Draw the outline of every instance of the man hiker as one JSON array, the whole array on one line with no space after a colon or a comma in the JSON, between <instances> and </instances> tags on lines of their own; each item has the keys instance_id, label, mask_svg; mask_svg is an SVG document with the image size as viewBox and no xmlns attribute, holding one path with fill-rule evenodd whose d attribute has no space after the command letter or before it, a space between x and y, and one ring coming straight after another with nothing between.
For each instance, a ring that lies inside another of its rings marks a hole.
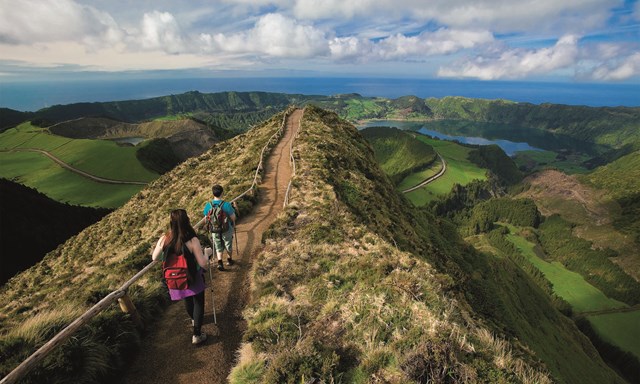
<instances>
[{"instance_id":1,"label":"man hiker","mask_svg":"<svg viewBox=\"0 0 640 384\"><path fill-rule=\"evenodd\" d=\"M229 202L225 202L221 197L223 192L223 187L217 184L212 186L212 192L214 197L212 201L207 203L204 208L205 219L212 234L213 247L218 261L218 270L224 270L223 260L222 262L223 253L226 249L227 255L227 265L233 265L232 252L233 236L234 232L233 227L235 226L236 216L234 208Z\"/></svg>"}]
</instances>

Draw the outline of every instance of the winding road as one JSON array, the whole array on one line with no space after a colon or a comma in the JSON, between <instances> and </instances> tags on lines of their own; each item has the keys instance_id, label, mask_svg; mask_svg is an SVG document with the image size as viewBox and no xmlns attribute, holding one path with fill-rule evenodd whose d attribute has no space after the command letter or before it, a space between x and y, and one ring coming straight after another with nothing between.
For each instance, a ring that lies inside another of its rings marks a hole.
<instances>
[{"instance_id":1,"label":"winding road","mask_svg":"<svg viewBox=\"0 0 640 384\"><path fill-rule=\"evenodd\" d=\"M440 159L442 163L442 167L440 171L435 175L410 188L403 190L402 193L408 193L420 188L434 181L440 177L446 172L446 168L447 168L446 162L442 156L438 153L437 154Z\"/></svg>"}]
</instances>

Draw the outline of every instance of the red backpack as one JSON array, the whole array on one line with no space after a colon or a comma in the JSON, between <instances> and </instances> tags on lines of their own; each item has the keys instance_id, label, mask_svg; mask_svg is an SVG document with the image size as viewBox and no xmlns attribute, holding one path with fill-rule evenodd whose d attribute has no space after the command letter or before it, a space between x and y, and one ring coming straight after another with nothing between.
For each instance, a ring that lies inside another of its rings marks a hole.
<instances>
[{"instance_id":1,"label":"red backpack","mask_svg":"<svg viewBox=\"0 0 640 384\"><path fill-rule=\"evenodd\" d=\"M178 255L168 252L168 246L165 250L165 258L162 265L163 267L163 276L169 289L184 290L188 288L189 284L193 282L193 277L189 270L189 265L187 257L195 258L183 243L182 251L183 250L182 254Z\"/></svg>"}]
</instances>

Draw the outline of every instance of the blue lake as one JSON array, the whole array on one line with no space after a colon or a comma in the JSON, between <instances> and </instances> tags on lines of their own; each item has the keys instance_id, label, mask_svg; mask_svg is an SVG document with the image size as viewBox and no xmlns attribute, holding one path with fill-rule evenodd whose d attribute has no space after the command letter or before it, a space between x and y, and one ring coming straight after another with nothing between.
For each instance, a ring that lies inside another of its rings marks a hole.
<instances>
[{"instance_id":1,"label":"blue lake","mask_svg":"<svg viewBox=\"0 0 640 384\"><path fill-rule=\"evenodd\" d=\"M531 150L544 150L524 141L513 141L506 139L500 138L501 133L507 136L516 132L520 132L522 128L511 128L506 125L501 125L482 123L451 121L431 121L423 122L407 121L385 120L370 121L359 127L360 129L377 126L384 126L395 127L401 129L415 131L433 137L444 140L457 141L461 143L479 145L489 145L493 144L497 145L509 156L514 156L516 152ZM474 132L474 135L466 135L454 134L461 131L464 132ZM535 132L529 129L533 137Z\"/></svg>"},{"instance_id":2,"label":"blue lake","mask_svg":"<svg viewBox=\"0 0 640 384\"><path fill-rule=\"evenodd\" d=\"M515 152L531 150L542 150L542 149L534 147L525 142L514 142L502 139L492 140L480 137L453 136L445 134L425 128L422 128L417 131L422 134L423 134L438 138L443 140L456 141L467 144L486 145L496 144L509 156L514 156Z\"/></svg>"}]
</instances>

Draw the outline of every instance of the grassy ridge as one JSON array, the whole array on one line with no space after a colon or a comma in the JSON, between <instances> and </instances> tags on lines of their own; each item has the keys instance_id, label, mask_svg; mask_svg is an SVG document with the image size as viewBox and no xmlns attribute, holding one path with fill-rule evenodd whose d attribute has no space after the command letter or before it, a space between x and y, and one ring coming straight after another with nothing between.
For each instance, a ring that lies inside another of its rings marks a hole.
<instances>
[{"instance_id":1,"label":"grassy ridge","mask_svg":"<svg viewBox=\"0 0 640 384\"><path fill-rule=\"evenodd\" d=\"M398 193L376 165L373 154L354 128L327 111L307 108L300 133L294 144L298 167L289 206L265 236L266 248L253 265L253 302L245 311L248 327L240 360L229 377L232 383L268 383L299 382L313 377L328 382L366 383L373 378L386 382L423 382L425 378L445 382L547 382L542 366L532 361L541 359L558 382L619 382L572 323L555 311L537 287L512 265L477 253L460 241L453 227L424 210L412 208ZM515 367L531 367L529 376Z\"/></svg>"}]
</instances>

